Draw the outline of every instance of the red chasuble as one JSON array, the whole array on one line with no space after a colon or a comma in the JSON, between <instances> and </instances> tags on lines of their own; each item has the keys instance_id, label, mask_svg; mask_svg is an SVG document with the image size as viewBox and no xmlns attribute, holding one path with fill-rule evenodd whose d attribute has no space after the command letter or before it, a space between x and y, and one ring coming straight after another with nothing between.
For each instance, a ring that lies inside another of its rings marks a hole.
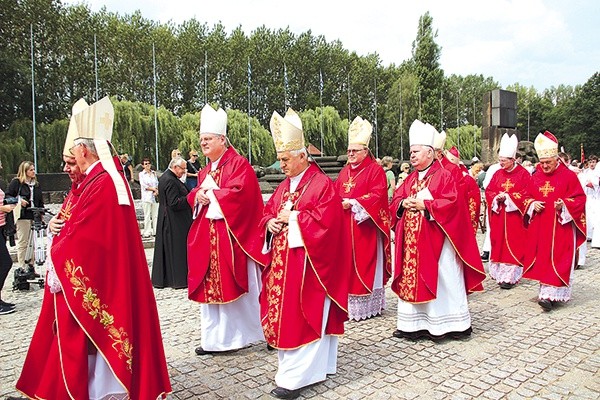
<instances>
[{"instance_id":1,"label":"red chasuble","mask_svg":"<svg viewBox=\"0 0 600 400\"><path fill-rule=\"evenodd\" d=\"M496 172L485 191L486 199L488 206L488 214L490 226L491 252L490 261L523 266L525 250L529 244L527 240L528 234L523 221L523 216L526 212L525 207L525 200L530 197L528 193L531 182L531 174L520 165L516 164L512 171L501 169ZM506 213L506 202L498 202L498 212L491 211L493 200L499 193L505 193L519 210Z\"/></svg>"},{"instance_id":2,"label":"red chasuble","mask_svg":"<svg viewBox=\"0 0 600 400\"><path fill-rule=\"evenodd\" d=\"M344 210L344 229L351 233L351 253L353 269L350 278L350 284L349 295L368 295L372 293L376 269L377 257L377 233L380 232L383 240L384 254L384 287L391 275L390 216L387 192L387 182L385 173L382 167L370 156L363 160L359 166L355 168L348 164L341 171L335 184L338 193L341 198L355 199L368 212L369 218L359 223L355 220L351 208Z\"/></svg>"},{"instance_id":3,"label":"red chasuble","mask_svg":"<svg viewBox=\"0 0 600 400\"><path fill-rule=\"evenodd\" d=\"M271 263L264 269L262 277L263 285L260 297L261 318L263 329L267 343L278 349L294 349L320 339L322 329L323 306L326 296L332 299L325 334L340 335L344 333L344 323L347 319L348 281L350 266L347 254L347 236L343 229L343 213L340 198L337 194L333 182L318 167L311 163L305 172L295 192L290 194L290 179L286 178L278 187L266 205L261 224L263 231L262 238L269 237L266 227L267 222L278 214L288 200L293 204L292 211L298 211L298 222L305 247L289 248L287 239L288 231L287 226L277 235L272 238Z\"/></svg>"},{"instance_id":4,"label":"red chasuble","mask_svg":"<svg viewBox=\"0 0 600 400\"><path fill-rule=\"evenodd\" d=\"M206 176L210 174L220 189L213 190L224 219L211 220L205 217L209 206L202 206L199 214L193 222L188 235L188 299L207 304L222 304L232 302L248 292L248 277L247 262L248 256L261 266L265 266L268 258L261 253L262 245L258 239L260 235L259 223L263 210L263 202L256 174L250 164L230 146L220 159L216 170L210 171L210 163L198 173L198 186L188 194L188 201L193 211L195 206L195 196Z\"/></svg>"},{"instance_id":5,"label":"red chasuble","mask_svg":"<svg viewBox=\"0 0 600 400\"><path fill-rule=\"evenodd\" d=\"M535 200L545 202L545 209L540 213L534 213L531 219L525 214L525 220L529 225L527 236L528 240L525 258L525 266L524 277L555 287L568 286L575 253L577 249L586 239L586 229L585 208L586 196L575 173L571 171L560 162L556 170L549 174L545 174L538 165L532 177L532 181L529 192L532 197L526 200L526 208ZM562 199L573 221L564 225L560 223L560 213L554 209L554 201Z\"/></svg>"},{"instance_id":6,"label":"red chasuble","mask_svg":"<svg viewBox=\"0 0 600 400\"><path fill-rule=\"evenodd\" d=\"M482 283L485 278L485 274L474 235L465 233L465 226L471 226L465 207L456 207L458 195L456 185L451 173L443 168L440 163L434 161L422 180L418 180L418 171L413 171L407 178L402 186L397 189L391 204L392 216L392 223L395 228L395 265L392 289L402 300L412 303L424 303L435 299L437 295L438 269L444 267L438 263L445 237L450 242L463 265L464 280L467 293L483 290ZM416 197L417 193L427 188L434 200L424 200L426 212L406 210L400 207L401 201L408 197ZM428 214L434 219L429 221Z\"/></svg>"},{"instance_id":7,"label":"red chasuble","mask_svg":"<svg viewBox=\"0 0 600 400\"><path fill-rule=\"evenodd\" d=\"M73 188L60 213L66 221L59 235L54 237L51 252L51 257L62 288L61 292L53 295L46 289L40 317L30 347L17 388L29 397L49 399L88 399L88 349L105 359L116 378L126 390L131 399L154 399L171 391L163 347L156 304L131 196L129 206L118 205L114 184L101 164L97 164L88 174L78 188ZM115 158L115 164L120 168L120 162Z\"/></svg>"},{"instance_id":8,"label":"red chasuble","mask_svg":"<svg viewBox=\"0 0 600 400\"><path fill-rule=\"evenodd\" d=\"M457 203L461 203L466 206L474 234L476 234L478 226L481 201L481 193L476 181L468 174L468 171L464 165L457 165L448 160L448 158L443 157L441 161L442 167L450 172L457 185Z\"/></svg>"}]
</instances>

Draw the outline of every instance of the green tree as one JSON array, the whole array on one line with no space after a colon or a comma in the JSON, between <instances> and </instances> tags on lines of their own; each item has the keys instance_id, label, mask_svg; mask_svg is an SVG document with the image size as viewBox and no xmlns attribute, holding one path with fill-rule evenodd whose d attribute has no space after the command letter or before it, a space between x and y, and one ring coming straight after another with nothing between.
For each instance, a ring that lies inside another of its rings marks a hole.
<instances>
[{"instance_id":1,"label":"green tree","mask_svg":"<svg viewBox=\"0 0 600 400\"><path fill-rule=\"evenodd\" d=\"M440 66L439 60L441 55L441 47L434 41L437 37L437 30L433 30L433 19L427 11L419 20L417 36L413 42L412 55L412 61L414 65L414 70L419 80L418 92L417 94L420 98L420 118L424 121L432 123L439 120L440 108L439 95L443 80L444 73Z\"/></svg>"}]
</instances>

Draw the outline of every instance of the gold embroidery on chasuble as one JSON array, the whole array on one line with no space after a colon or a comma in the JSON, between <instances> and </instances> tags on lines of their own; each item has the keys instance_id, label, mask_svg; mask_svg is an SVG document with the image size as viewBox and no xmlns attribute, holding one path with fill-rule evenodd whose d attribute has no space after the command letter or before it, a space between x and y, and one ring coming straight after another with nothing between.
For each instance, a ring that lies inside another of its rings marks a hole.
<instances>
[{"instance_id":1,"label":"gold embroidery on chasuble","mask_svg":"<svg viewBox=\"0 0 600 400\"><path fill-rule=\"evenodd\" d=\"M512 183L510 178L509 178L501 185L500 185L504 190L506 192L510 192L510 188L511 190L515 185Z\"/></svg>"},{"instance_id":2,"label":"gold embroidery on chasuble","mask_svg":"<svg viewBox=\"0 0 600 400\"><path fill-rule=\"evenodd\" d=\"M132 352L133 346L128 337L127 331L126 333L123 327L117 328L115 325L114 316L108 312L108 305L102 303L101 299L98 297L97 290L88 286L89 280L84 274L81 266L76 266L73 260L68 260L65 264L65 271L72 286L75 298L80 293L82 297L82 308L89 313L93 320L97 320L104 328L113 342L112 347L117 353L119 359L125 359L127 365L127 369L132 373Z\"/></svg>"},{"instance_id":3,"label":"gold embroidery on chasuble","mask_svg":"<svg viewBox=\"0 0 600 400\"><path fill-rule=\"evenodd\" d=\"M424 216L421 211L412 211L406 208L404 211L404 249L401 277L399 287L399 297L406 301L415 301L417 297L417 288L419 260L418 237ZM409 197L415 197L418 192L426 187L430 181L430 177L423 180L416 180L410 190Z\"/></svg>"},{"instance_id":4,"label":"gold embroidery on chasuble","mask_svg":"<svg viewBox=\"0 0 600 400\"><path fill-rule=\"evenodd\" d=\"M543 195L543 197L548 197L548 194L555 191L555 187L551 186L549 181L546 181L544 185L540 187L539 188L539 193L540 191Z\"/></svg>"},{"instance_id":5,"label":"gold embroidery on chasuble","mask_svg":"<svg viewBox=\"0 0 600 400\"><path fill-rule=\"evenodd\" d=\"M61 208L57 217L60 219L64 220L65 222L69 221L72 215L72 211L73 207L72 200L70 197L65 205Z\"/></svg>"},{"instance_id":6,"label":"gold embroidery on chasuble","mask_svg":"<svg viewBox=\"0 0 600 400\"><path fill-rule=\"evenodd\" d=\"M285 283L285 270L287 266L288 258L288 225L284 225L282 231L273 238L272 259L268 278L266 284L266 292L268 304L268 310L265 324L263 326L264 335L267 342L277 342L280 335L280 329L281 313L284 299L283 292L283 287ZM279 211L281 211L288 201L295 205L301 192L297 192L291 193L287 192L283 195Z\"/></svg>"},{"instance_id":7,"label":"gold embroidery on chasuble","mask_svg":"<svg viewBox=\"0 0 600 400\"><path fill-rule=\"evenodd\" d=\"M478 222L479 213L477 209L477 205L475 200L473 198L469 198L469 210L472 224L475 229L477 228Z\"/></svg>"},{"instance_id":8,"label":"gold embroidery on chasuble","mask_svg":"<svg viewBox=\"0 0 600 400\"><path fill-rule=\"evenodd\" d=\"M209 266L205 278L204 290L205 298L207 303L224 303L221 276L219 266L219 240L216 228L216 221L211 219L209 221L209 249L210 253L209 262ZM220 185L221 175L221 171L217 168L216 170L208 172L218 185Z\"/></svg>"}]
</instances>

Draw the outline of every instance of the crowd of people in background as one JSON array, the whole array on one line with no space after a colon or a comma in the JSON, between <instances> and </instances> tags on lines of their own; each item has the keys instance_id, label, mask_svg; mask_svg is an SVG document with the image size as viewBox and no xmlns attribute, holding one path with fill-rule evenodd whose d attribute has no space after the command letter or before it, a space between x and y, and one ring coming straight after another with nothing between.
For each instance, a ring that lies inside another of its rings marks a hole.
<instances>
[{"instance_id":1,"label":"crowd of people in background","mask_svg":"<svg viewBox=\"0 0 600 400\"><path fill-rule=\"evenodd\" d=\"M200 149L208 164L201 166L198 151L191 149L186 160L179 149L173 149L167 169L158 174L149 158L143 158L138 176L128 154L110 158L112 128L85 115L113 114L111 102L106 98L90 106L82 100L74 105L63 153L64 169L73 185L59 213L49 221L46 291L38 324L17 388L31 397L59 398L74 391L84 397L129 395L133 398L161 398L171 391L152 288L188 289L188 299L199 303L201 344L194 349L198 357L233 351L261 341L278 354L278 367L271 396L284 399L297 398L305 387L325 380L337 371L338 337L344 333L346 320L360 321L380 315L386 307L386 283L398 298L396 329L390 334L397 339L442 341L467 338L473 333L468 295L482 290L487 271L502 289L510 290L523 278L539 281L538 305L546 312L571 299L573 271L585 263L587 243L600 248L600 170L594 155L580 165L558 150L558 140L548 131L538 134L534 144L539 161L534 165L517 153L517 136L502 136L495 164L485 165L475 156L467 169L456 147L446 148L446 133L416 119L409 129L410 159L396 163L389 155L377 160L368 148L373 126L358 115L348 127L347 162L335 180L330 179L307 153L301 119L291 108L282 116L274 112L269 125L284 179L264 204L255 172L249 162L234 149L227 136L227 112L206 105L201 112ZM0 233L7 238L14 224L18 265L32 265L25 252L33 218L31 207L45 207L33 163L24 160L5 192L0 190ZM50 376L28 379L36 365L58 365L65 348L73 356ZM151 275L142 279L146 263L140 238L156 237ZM144 217L143 230L138 231L130 185L138 180ZM0 247L0 289L12 265L5 240ZM122 296L109 289L105 268L116 268L119 289L137 296ZM115 254L100 256L92 238L99 235L112 246ZM87 364L91 376L87 383L74 380L73 370ZM66 333L41 334L57 319ZM17 306L3 301L0 293L0 314L12 313ZM476 238L478 227L486 232L481 253ZM140 341L133 350L124 343L130 336ZM153 384L142 389L138 382L153 379ZM138 366L140 360L152 368Z\"/></svg>"}]
</instances>

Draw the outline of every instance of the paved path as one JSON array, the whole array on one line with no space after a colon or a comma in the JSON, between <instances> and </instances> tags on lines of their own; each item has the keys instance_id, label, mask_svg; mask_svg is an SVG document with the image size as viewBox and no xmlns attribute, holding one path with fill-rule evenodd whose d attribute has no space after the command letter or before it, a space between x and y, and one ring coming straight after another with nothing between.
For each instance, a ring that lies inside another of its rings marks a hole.
<instances>
[{"instance_id":1,"label":"paved path","mask_svg":"<svg viewBox=\"0 0 600 400\"><path fill-rule=\"evenodd\" d=\"M536 303L537 284L525 280L513 290L501 290L488 278L485 283L485 292L469 296L473 323L473 335L469 340L434 343L427 341L411 342L391 337L395 328L396 296L388 289L387 295L388 307L383 316L360 322L347 322L346 334L340 341L337 375L303 392L303 398L331 399L600 399L600 317L598 297L600 290L600 250L589 250L588 266L575 272L574 299L568 304L545 314ZM169 399L267 399L272 388L277 362L277 352L269 352L263 343L226 355L197 357L193 350L200 342L199 323L199 306L187 300L185 290L155 290L173 391ZM16 313L0 317L0 398L19 395L14 389L35 324L41 302L42 291L16 292L5 289L3 293L5 300L19 304ZM5 286L10 289L12 283L10 277ZM152 249L146 251L151 260Z\"/></svg>"}]
</instances>

